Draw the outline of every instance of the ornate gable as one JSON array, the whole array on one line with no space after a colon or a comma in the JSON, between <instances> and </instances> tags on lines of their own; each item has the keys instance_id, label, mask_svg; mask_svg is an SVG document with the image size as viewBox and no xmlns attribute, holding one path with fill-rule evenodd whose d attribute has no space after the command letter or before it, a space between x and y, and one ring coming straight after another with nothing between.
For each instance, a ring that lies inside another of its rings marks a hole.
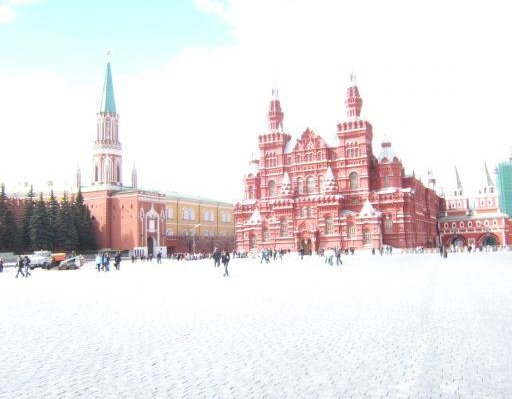
<instances>
[{"instance_id":1,"label":"ornate gable","mask_svg":"<svg viewBox=\"0 0 512 399\"><path fill-rule=\"evenodd\" d=\"M302 134L300 139L298 139L294 148L294 151L302 151L307 150L322 149L327 148L325 141L319 136L313 132L309 127Z\"/></svg>"}]
</instances>

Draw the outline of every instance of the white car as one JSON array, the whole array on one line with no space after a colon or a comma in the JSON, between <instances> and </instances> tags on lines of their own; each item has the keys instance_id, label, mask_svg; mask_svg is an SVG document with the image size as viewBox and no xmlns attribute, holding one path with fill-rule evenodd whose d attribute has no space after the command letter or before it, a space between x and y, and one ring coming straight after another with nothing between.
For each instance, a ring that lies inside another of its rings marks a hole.
<instances>
[{"instance_id":1,"label":"white car","mask_svg":"<svg viewBox=\"0 0 512 399\"><path fill-rule=\"evenodd\" d=\"M52 255L50 251L35 251L34 254L28 255L27 255L30 260L30 268L33 269L37 267L42 267L46 269L50 268L52 264Z\"/></svg>"}]
</instances>

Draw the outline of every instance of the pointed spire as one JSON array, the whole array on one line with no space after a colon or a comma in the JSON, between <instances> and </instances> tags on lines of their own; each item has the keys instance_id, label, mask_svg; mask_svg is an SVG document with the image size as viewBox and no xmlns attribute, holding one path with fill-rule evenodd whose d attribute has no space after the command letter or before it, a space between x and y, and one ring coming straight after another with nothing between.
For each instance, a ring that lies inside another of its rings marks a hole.
<instances>
[{"instance_id":1,"label":"pointed spire","mask_svg":"<svg viewBox=\"0 0 512 399\"><path fill-rule=\"evenodd\" d=\"M110 61L108 61L107 66L104 85L102 94L102 98L100 108L100 113L116 113L116 108L114 94L112 75Z\"/></svg>"},{"instance_id":2,"label":"pointed spire","mask_svg":"<svg viewBox=\"0 0 512 399\"><path fill-rule=\"evenodd\" d=\"M484 166L486 178L487 187L493 187L494 185L494 183L489 172L488 167L487 169L487 165L484 161Z\"/></svg>"},{"instance_id":3,"label":"pointed spire","mask_svg":"<svg viewBox=\"0 0 512 399\"><path fill-rule=\"evenodd\" d=\"M360 212L359 216L361 217L365 217L377 215L381 214L378 211L377 212L368 199L367 198Z\"/></svg>"},{"instance_id":4,"label":"pointed spire","mask_svg":"<svg viewBox=\"0 0 512 399\"><path fill-rule=\"evenodd\" d=\"M333 172L330 166L328 166L327 169L325 178L323 191L326 193L333 193L337 192L338 189L335 177L334 176Z\"/></svg>"},{"instance_id":5,"label":"pointed spire","mask_svg":"<svg viewBox=\"0 0 512 399\"><path fill-rule=\"evenodd\" d=\"M268 115L269 127L269 131L276 131L283 132L283 127L284 113L282 112L279 98L277 89L273 87L272 92L272 99L270 103Z\"/></svg>"},{"instance_id":6,"label":"pointed spire","mask_svg":"<svg viewBox=\"0 0 512 399\"><path fill-rule=\"evenodd\" d=\"M135 165L135 163L133 164L132 173L132 186L133 188L137 188L137 173Z\"/></svg>"},{"instance_id":7,"label":"pointed spire","mask_svg":"<svg viewBox=\"0 0 512 399\"><path fill-rule=\"evenodd\" d=\"M361 98L359 94L358 87L356 81L356 77L353 72L350 76L350 85L347 90L345 103L347 110L347 117L350 119L357 119L360 117L363 100Z\"/></svg>"},{"instance_id":8,"label":"pointed spire","mask_svg":"<svg viewBox=\"0 0 512 399\"><path fill-rule=\"evenodd\" d=\"M261 220L261 215L258 209L259 208L255 208L253 212L249 221L249 223L256 224L261 223L262 219Z\"/></svg>"},{"instance_id":9,"label":"pointed spire","mask_svg":"<svg viewBox=\"0 0 512 399\"><path fill-rule=\"evenodd\" d=\"M80 190L81 188L81 171L79 165L77 165L76 174L76 186L77 190Z\"/></svg>"},{"instance_id":10,"label":"pointed spire","mask_svg":"<svg viewBox=\"0 0 512 399\"><path fill-rule=\"evenodd\" d=\"M462 192L463 188L461 182L458 171L456 165L455 167L456 178L457 186L457 190L460 192Z\"/></svg>"}]
</instances>

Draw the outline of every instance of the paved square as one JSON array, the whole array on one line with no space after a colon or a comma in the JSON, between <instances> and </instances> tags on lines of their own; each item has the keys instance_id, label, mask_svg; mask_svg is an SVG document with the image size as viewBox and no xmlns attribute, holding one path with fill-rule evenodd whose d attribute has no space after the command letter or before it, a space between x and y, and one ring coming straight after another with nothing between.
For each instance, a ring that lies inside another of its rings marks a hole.
<instances>
[{"instance_id":1,"label":"paved square","mask_svg":"<svg viewBox=\"0 0 512 399\"><path fill-rule=\"evenodd\" d=\"M389 398L512 398L512 252L497 253L450 254L447 260L436 255L344 256L342 268L329 267L318 257L300 259L294 255L267 265L255 260L236 259L230 264L231 277L222 278L222 268L213 268L213 261L205 261L122 264L121 272L97 273L91 264L78 271L35 271L29 279L16 279L12 268L0 275L0 398Z\"/></svg>"}]
</instances>

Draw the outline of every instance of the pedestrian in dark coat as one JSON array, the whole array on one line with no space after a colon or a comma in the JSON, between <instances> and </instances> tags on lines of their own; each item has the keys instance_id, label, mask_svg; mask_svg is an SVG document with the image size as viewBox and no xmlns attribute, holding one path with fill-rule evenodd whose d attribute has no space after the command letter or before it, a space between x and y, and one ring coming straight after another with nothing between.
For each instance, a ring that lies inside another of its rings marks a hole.
<instances>
[{"instance_id":1,"label":"pedestrian in dark coat","mask_svg":"<svg viewBox=\"0 0 512 399\"><path fill-rule=\"evenodd\" d=\"M25 268L25 277L31 276L30 269L30 262L31 264L29 257L26 255L23 260L23 264Z\"/></svg>"},{"instance_id":2,"label":"pedestrian in dark coat","mask_svg":"<svg viewBox=\"0 0 512 399\"><path fill-rule=\"evenodd\" d=\"M222 276L227 277L229 276L228 269L228 265L230 260L230 256L228 252L226 251L225 250L221 257L221 259L225 269L224 275Z\"/></svg>"},{"instance_id":3,"label":"pedestrian in dark coat","mask_svg":"<svg viewBox=\"0 0 512 399\"><path fill-rule=\"evenodd\" d=\"M17 265L18 269L17 273L15 277L18 278L18 275L21 273L22 276L25 277L27 277L26 276L23 271L24 263L23 265L23 260L21 256L19 256L17 260Z\"/></svg>"},{"instance_id":4,"label":"pedestrian in dark coat","mask_svg":"<svg viewBox=\"0 0 512 399\"><path fill-rule=\"evenodd\" d=\"M3 268L4 260L1 256L0 258L0 273L3 272Z\"/></svg>"},{"instance_id":5,"label":"pedestrian in dark coat","mask_svg":"<svg viewBox=\"0 0 512 399\"><path fill-rule=\"evenodd\" d=\"M221 251L217 248L215 248L215 249L212 256L214 260L214 265L215 267L219 267L220 266L221 256L222 256Z\"/></svg>"},{"instance_id":6,"label":"pedestrian in dark coat","mask_svg":"<svg viewBox=\"0 0 512 399\"><path fill-rule=\"evenodd\" d=\"M120 270L121 256L120 252L117 252L114 258L114 262L116 269L116 270Z\"/></svg>"}]
</instances>

